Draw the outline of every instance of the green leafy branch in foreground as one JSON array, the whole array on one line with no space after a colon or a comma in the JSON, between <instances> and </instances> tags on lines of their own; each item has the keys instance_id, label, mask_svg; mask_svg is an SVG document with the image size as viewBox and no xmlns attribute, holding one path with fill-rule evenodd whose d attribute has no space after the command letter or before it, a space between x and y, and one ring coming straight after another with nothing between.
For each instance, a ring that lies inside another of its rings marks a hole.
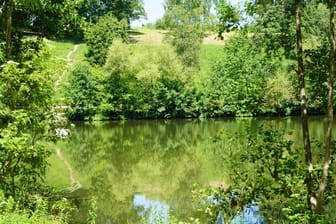
<instances>
[{"instance_id":1,"label":"green leafy branch in foreground","mask_svg":"<svg viewBox=\"0 0 336 224\"><path fill-rule=\"evenodd\" d=\"M0 191L0 224L19 224L17 223L32 224L40 223L49 224L65 224L69 222L70 215L73 209L73 208L67 199L63 199L56 202L52 203L51 202L36 196L35 201L35 211L28 210L30 209L20 210L17 206L17 204L12 197L5 198L4 192Z\"/></svg>"},{"instance_id":2,"label":"green leafy branch in foreground","mask_svg":"<svg viewBox=\"0 0 336 224\"><path fill-rule=\"evenodd\" d=\"M9 61L0 67L0 190L0 223L67 223L69 218L71 207L68 201L64 199L59 200L51 196L55 194L50 188L45 186L44 180L48 164L47 159L52 153L51 149L46 145L46 141L54 139L54 131L57 125L53 112L52 100L53 92L53 85L51 72L47 67L49 53L43 48L39 49L27 47L27 51L22 57L22 61L17 62Z\"/></svg>"},{"instance_id":3,"label":"green leafy branch in foreground","mask_svg":"<svg viewBox=\"0 0 336 224\"><path fill-rule=\"evenodd\" d=\"M208 214L210 220L216 220L217 215L221 212L226 222L232 220L237 214L243 210L243 207L252 203L256 204L260 207L262 215L271 223L322 223L335 221L332 216L328 213L328 209L321 217L310 212L307 203L305 181L308 174L306 170L299 151L293 147L293 142L287 138L288 133L270 128L261 127L256 130L247 130L243 135L247 136L246 141L242 141L240 137L242 133L233 135L229 141L223 142L219 136L216 142L221 150L223 160L227 165L227 173L231 180L232 185L225 189L221 188L203 190L198 192L199 197L205 200L210 196L214 199L207 204L203 204L203 211ZM318 188L318 176L321 170L317 169L312 172L315 177L314 188ZM335 193L330 187L327 191L327 198L332 198ZM327 199L327 203L331 201Z\"/></svg>"}]
</instances>

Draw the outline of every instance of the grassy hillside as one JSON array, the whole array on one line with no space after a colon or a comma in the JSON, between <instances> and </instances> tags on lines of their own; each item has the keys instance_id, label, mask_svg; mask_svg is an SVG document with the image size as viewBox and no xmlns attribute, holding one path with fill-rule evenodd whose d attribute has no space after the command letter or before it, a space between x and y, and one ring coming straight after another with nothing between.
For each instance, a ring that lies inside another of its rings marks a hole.
<instances>
[{"instance_id":1,"label":"grassy hillside","mask_svg":"<svg viewBox=\"0 0 336 224\"><path fill-rule=\"evenodd\" d=\"M150 50L163 48L163 45L167 44L165 37L168 31L151 29L144 27L133 30L130 34L131 47L133 54L139 57L145 52ZM219 40L215 35L211 34L204 38L203 43L201 47L201 65L200 69L199 76L195 78L194 82L198 83L202 83L203 81L209 73L213 62L219 58L223 57L223 46L225 42L229 38L233 35L233 33L223 34L224 38L223 40Z\"/></svg>"}]
</instances>

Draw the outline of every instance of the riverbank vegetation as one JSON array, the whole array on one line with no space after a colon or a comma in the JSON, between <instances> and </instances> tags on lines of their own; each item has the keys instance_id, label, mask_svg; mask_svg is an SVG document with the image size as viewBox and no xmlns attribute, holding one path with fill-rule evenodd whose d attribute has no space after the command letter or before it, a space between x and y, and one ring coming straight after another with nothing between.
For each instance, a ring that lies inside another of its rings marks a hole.
<instances>
[{"instance_id":1,"label":"riverbank vegetation","mask_svg":"<svg viewBox=\"0 0 336 224\"><path fill-rule=\"evenodd\" d=\"M165 15L152 26L158 30L146 28L131 30L131 21L145 15L142 1L111 1L105 0L83 1L44 1L0 0L0 128L0 188L4 195L1 199L4 204L13 203L13 208L30 209L32 216L17 211L1 213L0 220L7 220L7 214L19 215L24 220L32 218L39 209L34 196L46 198L53 194L44 183L47 161L53 150L45 143L55 140L55 130L65 124L56 108L65 107L67 116L71 120L84 121L122 119L193 118L234 116L234 117L302 114L304 139L305 158L299 163L301 158L292 151L290 142L283 140L283 134L267 131L253 135L247 144L252 148L249 154L243 153L230 160L236 161L241 159L255 171L252 176L267 171L265 175L258 176L261 184L244 192L240 207L258 199L262 206L269 208L273 206L270 195L275 194L285 202L276 217L288 221L309 222L323 219L323 208L335 194L330 177L333 146L331 142L331 128L328 129L324 165L313 168L313 164L323 160L312 161L306 114L328 114L329 127L333 120L333 57L334 53L333 28L333 0L328 5L324 2L311 1L300 7L300 1L258 2L246 2L244 7L235 7L224 0L214 1L165 1ZM214 34L223 41L204 42L204 38ZM233 179L234 190L240 189L241 180ZM152 38L141 39L150 32ZM45 38L58 40L65 39L70 41L50 41ZM272 213L265 216L270 220L274 218ZM52 204L43 211L52 211ZM296 203L304 201L307 195L308 203ZM265 183L273 183L268 189ZM304 160L307 167L303 169ZM246 148L238 151L245 152Z\"/></svg>"},{"instance_id":2,"label":"riverbank vegetation","mask_svg":"<svg viewBox=\"0 0 336 224\"><path fill-rule=\"evenodd\" d=\"M250 20L255 19L253 23L240 25L240 29L224 39L225 45L213 44L201 41L212 31L206 19L188 25L188 21L195 17L206 18L206 12L187 14L180 8L172 7L158 23L159 27L168 30L164 32L158 30L156 37L159 41L143 42L139 36L147 36L148 28L142 28L131 32L127 32L127 26L113 22L106 24L103 16L100 21L83 35L88 44L87 60L96 73L90 80L97 86L98 96L90 116L83 115L73 116L73 112L69 111L69 116L75 120L98 119L132 119L243 116L284 115L296 115L300 113L300 100L297 92L298 84L295 68L295 32L293 20L280 13L282 6L275 4L266 7L267 11L260 15L256 12L251 12ZM320 3L313 2L303 9L304 51L305 55L304 60L307 67L307 91L309 99L309 112L322 115L326 110L326 94L323 84L317 86L316 82L323 83L327 82L328 48L328 17L323 17L313 9L318 7L324 14L328 13L327 7ZM80 106L86 111L85 97L81 100L67 96L67 103L72 105L74 110L78 111ZM70 83L64 92L69 92L76 88L76 83ZM323 25L315 28L318 19ZM96 34L98 30L106 36ZM76 70L69 73L76 76ZM107 67L113 67L114 71L110 71ZM237 28L236 22L231 28ZM176 22L171 18L179 18ZM110 54L107 53L110 45ZM273 19L275 14L278 19ZM102 37L101 41L96 36Z\"/></svg>"}]
</instances>

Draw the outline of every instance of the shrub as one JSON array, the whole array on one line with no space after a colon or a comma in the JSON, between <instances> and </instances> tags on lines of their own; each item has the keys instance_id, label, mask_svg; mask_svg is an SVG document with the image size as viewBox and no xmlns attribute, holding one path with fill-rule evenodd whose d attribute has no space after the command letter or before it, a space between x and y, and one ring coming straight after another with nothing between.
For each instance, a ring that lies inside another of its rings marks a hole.
<instances>
[{"instance_id":1,"label":"shrub","mask_svg":"<svg viewBox=\"0 0 336 224\"><path fill-rule=\"evenodd\" d=\"M0 83L0 164L1 170L0 187L7 196L12 196L18 201L24 203L30 195L40 191L42 187L42 183L47 165L47 159L51 152L42 142L50 137L53 130L53 123L51 99L53 92L50 73L48 73L44 67L45 54L41 52L21 64L12 62L5 63L1 68Z\"/></svg>"},{"instance_id":2,"label":"shrub","mask_svg":"<svg viewBox=\"0 0 336 224\"><path fill-rule=\"evenodd\" d=\"M85 63L78 63L74 68L69 75L69 83L66 89L66 98L71 103L71 107L68 113L69 118L73 120L83 120L85 119L92 120L93 116L97 113L97 108L100 102L98 91L98 83L97 79L94 74L94 70L89 64Z\"/></svg>"},{"instance_id":3,"label":"shrub","mask_svg":"<svg viewBox=\"0 0 336 224\"><path fill-rule=\"evenodd\" d=\"M257 46L255 44L250 38L242 34L238 34L240 35L230 38L224 47L224 58L221 59L215 62L212 67L212 75L208 81L209 89L208 102L210 106L219 109L215 115L223 115L250 116L260 114L262 110L261 106L265 100L265 89L267 84L267 80L275 76L280 65L280 61L271 57L266 53L264 49Z\"/></svg>"},{"instance_id":4,"label":"shrub","mask_svg":"<svg viewBox=\"0 0 336 224\"><path fill-rule=\"evenodd\" d=\"M89 28L85 31L85 38L88 48L87 56L89 60L92 64L104 65L106 59L108 48L112 44L114 39L119 38L127 42L128 40L128 23L125 19L120 21L117 19L110 13L101 17L96 24L91 24Z\"/></svg>"}]
</instances>

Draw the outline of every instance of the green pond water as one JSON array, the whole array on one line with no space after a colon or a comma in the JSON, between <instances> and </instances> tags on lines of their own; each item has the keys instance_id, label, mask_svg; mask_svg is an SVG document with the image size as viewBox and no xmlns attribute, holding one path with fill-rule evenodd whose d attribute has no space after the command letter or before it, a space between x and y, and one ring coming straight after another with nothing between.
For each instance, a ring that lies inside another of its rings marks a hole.
<instances>
[{"instance_id":1,"label":"green pond water","mask_svg":"<svg viewBox=\"0 0 336 224\"><path fill-rule=\"evenodd\" d=\"M208 119L172 120L155 120L99 122L87 123L76 123L69 139L58 142L58 145L74 170L76 176L81 183L82 188L72 193L75 203L81 208L74 214L74 223L85 223L87 218L88 200L94 196L97 200L98 212L97 223L140 223L143 219L155 224L152 218L159 215L164 221L173 216L179 220L186 220L190 217L196 217L200 216L195 207L192 191L195 185L201 187L227 185L230 179L226 174L226 168L220 146L235 133L241 133L247 128L257 128L262 124L278 129L284 129L290 133L287 137L295 141L298 146L301 142L301 125L299 117L287 117L285 118ZM323 117L312 117L310 121L311 136L316 139L323 140L327 120ZM219 135L224 136L221 145L213 140Z\"/></svg>"}]
</instances>

